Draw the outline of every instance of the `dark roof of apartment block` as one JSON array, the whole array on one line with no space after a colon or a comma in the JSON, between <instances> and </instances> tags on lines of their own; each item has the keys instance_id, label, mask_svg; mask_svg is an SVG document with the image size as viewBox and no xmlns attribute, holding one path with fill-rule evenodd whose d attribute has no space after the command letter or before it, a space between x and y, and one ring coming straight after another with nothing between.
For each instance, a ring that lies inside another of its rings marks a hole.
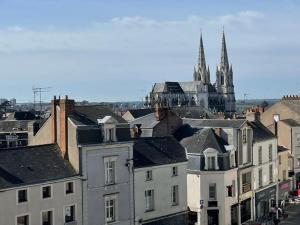
<instances>
[{"instance_id":1,"label":"dark roof of apartment block","mask_svg":"<svg viewBox=\"0 0 300 225\"><path fill-rule=\"evenodd\" d=\"M133 154L134 156L134 168L149 167L156 166L160 165L178 163L187 161L187 158L185 150L175 138L171 136L164 137L155 137L139 138L134 140Z\"/></svg>"},{"instance_id":2,"label":"dark roof of apartment block","mask_svg":"<svg viewBox=\"0 0 300 225\"><path fill-rule=\"evenodd\" d=\"M55 144L50 144L48 145L43 145L22 147L13 149L4 150L0 150L0 189L22 186L41 183L49 181L61 179L71 177L77 175L75 171L72 167L70 163L62 158L59 147Z\"/></svg>"}]
</instances>

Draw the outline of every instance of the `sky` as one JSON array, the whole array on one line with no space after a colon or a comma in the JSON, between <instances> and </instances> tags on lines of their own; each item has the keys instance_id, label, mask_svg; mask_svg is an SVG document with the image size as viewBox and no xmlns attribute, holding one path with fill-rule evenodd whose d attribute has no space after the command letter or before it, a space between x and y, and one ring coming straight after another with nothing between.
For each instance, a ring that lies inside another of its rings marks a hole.
<instances>
[{"instance_id":1,"label":"sky","mask_svg":"<svg viewBox=\"0 0 300 225\"><path fill-rule=\"evenodd\" d=\"M221 42L221 34L224 26L226 37L229 60L233 67L236 98L241 100L245 92L249 98L280 98L286 94L300 94L300 2L295 0L173 0L34 0L0 0L0 72L2 77L0 97L9 98L15 97L19 103L33 101L32 87L51 87L50 91L43 93L43 100L48 101L55 95L67 95L75 100L102 101L129 101L142 100L155 82L172 81L192 81L193 68L197 62L200 30L202 31L207 64L210 66L211 78L214 83L216 67L220 60Z\"/></svg>"}]
</instances>

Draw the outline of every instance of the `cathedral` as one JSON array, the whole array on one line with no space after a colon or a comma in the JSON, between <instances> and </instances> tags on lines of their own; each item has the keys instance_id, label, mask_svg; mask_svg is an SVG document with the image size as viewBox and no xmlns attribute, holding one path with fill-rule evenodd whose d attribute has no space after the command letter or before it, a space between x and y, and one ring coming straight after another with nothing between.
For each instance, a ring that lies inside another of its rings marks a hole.
<instances>
[{"instance_id":1,"label":"cathedral","mask_svg":"<svg viewBox=\"0 0 300 225\"><path fill-rule=\"evenodd\" d=\"M193 77L193 81L183 82L173 82L155 83L150 94L146 98L146 105L152 107L157 103L163 106L171 107L192 106L201 106L213 112L226 112L228 113L235 112L235 97L233 81L233 72L232 67L229 63L226 46L225 35L223 30L222 37L221 58L216 70L216 79L215 83L211 83L209 66L206 65L203 41L201 33L200 40L198 63L194 68Z\"/></svg>"}]
</instances>

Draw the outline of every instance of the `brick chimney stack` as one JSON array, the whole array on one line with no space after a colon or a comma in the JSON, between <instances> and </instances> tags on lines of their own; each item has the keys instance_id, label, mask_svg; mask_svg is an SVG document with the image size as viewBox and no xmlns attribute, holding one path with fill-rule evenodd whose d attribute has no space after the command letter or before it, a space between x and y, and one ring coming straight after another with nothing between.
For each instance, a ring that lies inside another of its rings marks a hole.
<instances>
[{"instance_id":1,"label":"brick chimney stack","mask_svg":"<svg viewBox=\"0 0 300 225\"><path fill-rule=\"evenodd\" d=\"M68 157L68 117L72 112L74 109L75 105L75 101L67 98L69 97L66 94L65 99L60 99L59 97L58 101L55 96L53 100L52 101L52 131L53 143L57 143L59 146L61 150L62 156L67 159ZM58 127L59 129L59 134L58 131Z\"/></svg>"},{"instance_id":2,"label":"brick chimney stack","mask_svg":"<svg viewBox=\"0 0 300 225\"><path fill-rule=\"evenodd\" d=\"M155 116L157 121L160 121L166 117L167 109L166 109L162 107L161 106L160 104L156 104L155 107Z\"/></svg>"}]
</instances>

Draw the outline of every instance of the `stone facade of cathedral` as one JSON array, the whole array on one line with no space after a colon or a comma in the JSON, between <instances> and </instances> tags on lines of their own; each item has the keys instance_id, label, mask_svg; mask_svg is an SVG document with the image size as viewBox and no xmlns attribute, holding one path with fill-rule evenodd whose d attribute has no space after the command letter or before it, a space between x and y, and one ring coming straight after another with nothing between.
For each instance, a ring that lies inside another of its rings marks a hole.
<instances>
[{"instance_id":1,"label":"stone facade of cathedral","mask_svg":"<svg viewBox=\"0 0 300 225\"><path fill-rule=\"evenodd\" d=\"M210 70L206 63L202 35L200 37L200 42L198 64L194 69L193 77L193 81L185 82L173 82L155 83L150 93L146 98L146 105L152 107L156 104L169 107L182 106L199 106L204 107L214 112L225 112L230 113L236 111L235 102L235 97L233 79L233 72L232 67L229 63L226 46L225 35L223 31L222 36L222 40L221 59L216 69L216 81L212 85L210 78Z\"/></svg>"}]
</instances>

